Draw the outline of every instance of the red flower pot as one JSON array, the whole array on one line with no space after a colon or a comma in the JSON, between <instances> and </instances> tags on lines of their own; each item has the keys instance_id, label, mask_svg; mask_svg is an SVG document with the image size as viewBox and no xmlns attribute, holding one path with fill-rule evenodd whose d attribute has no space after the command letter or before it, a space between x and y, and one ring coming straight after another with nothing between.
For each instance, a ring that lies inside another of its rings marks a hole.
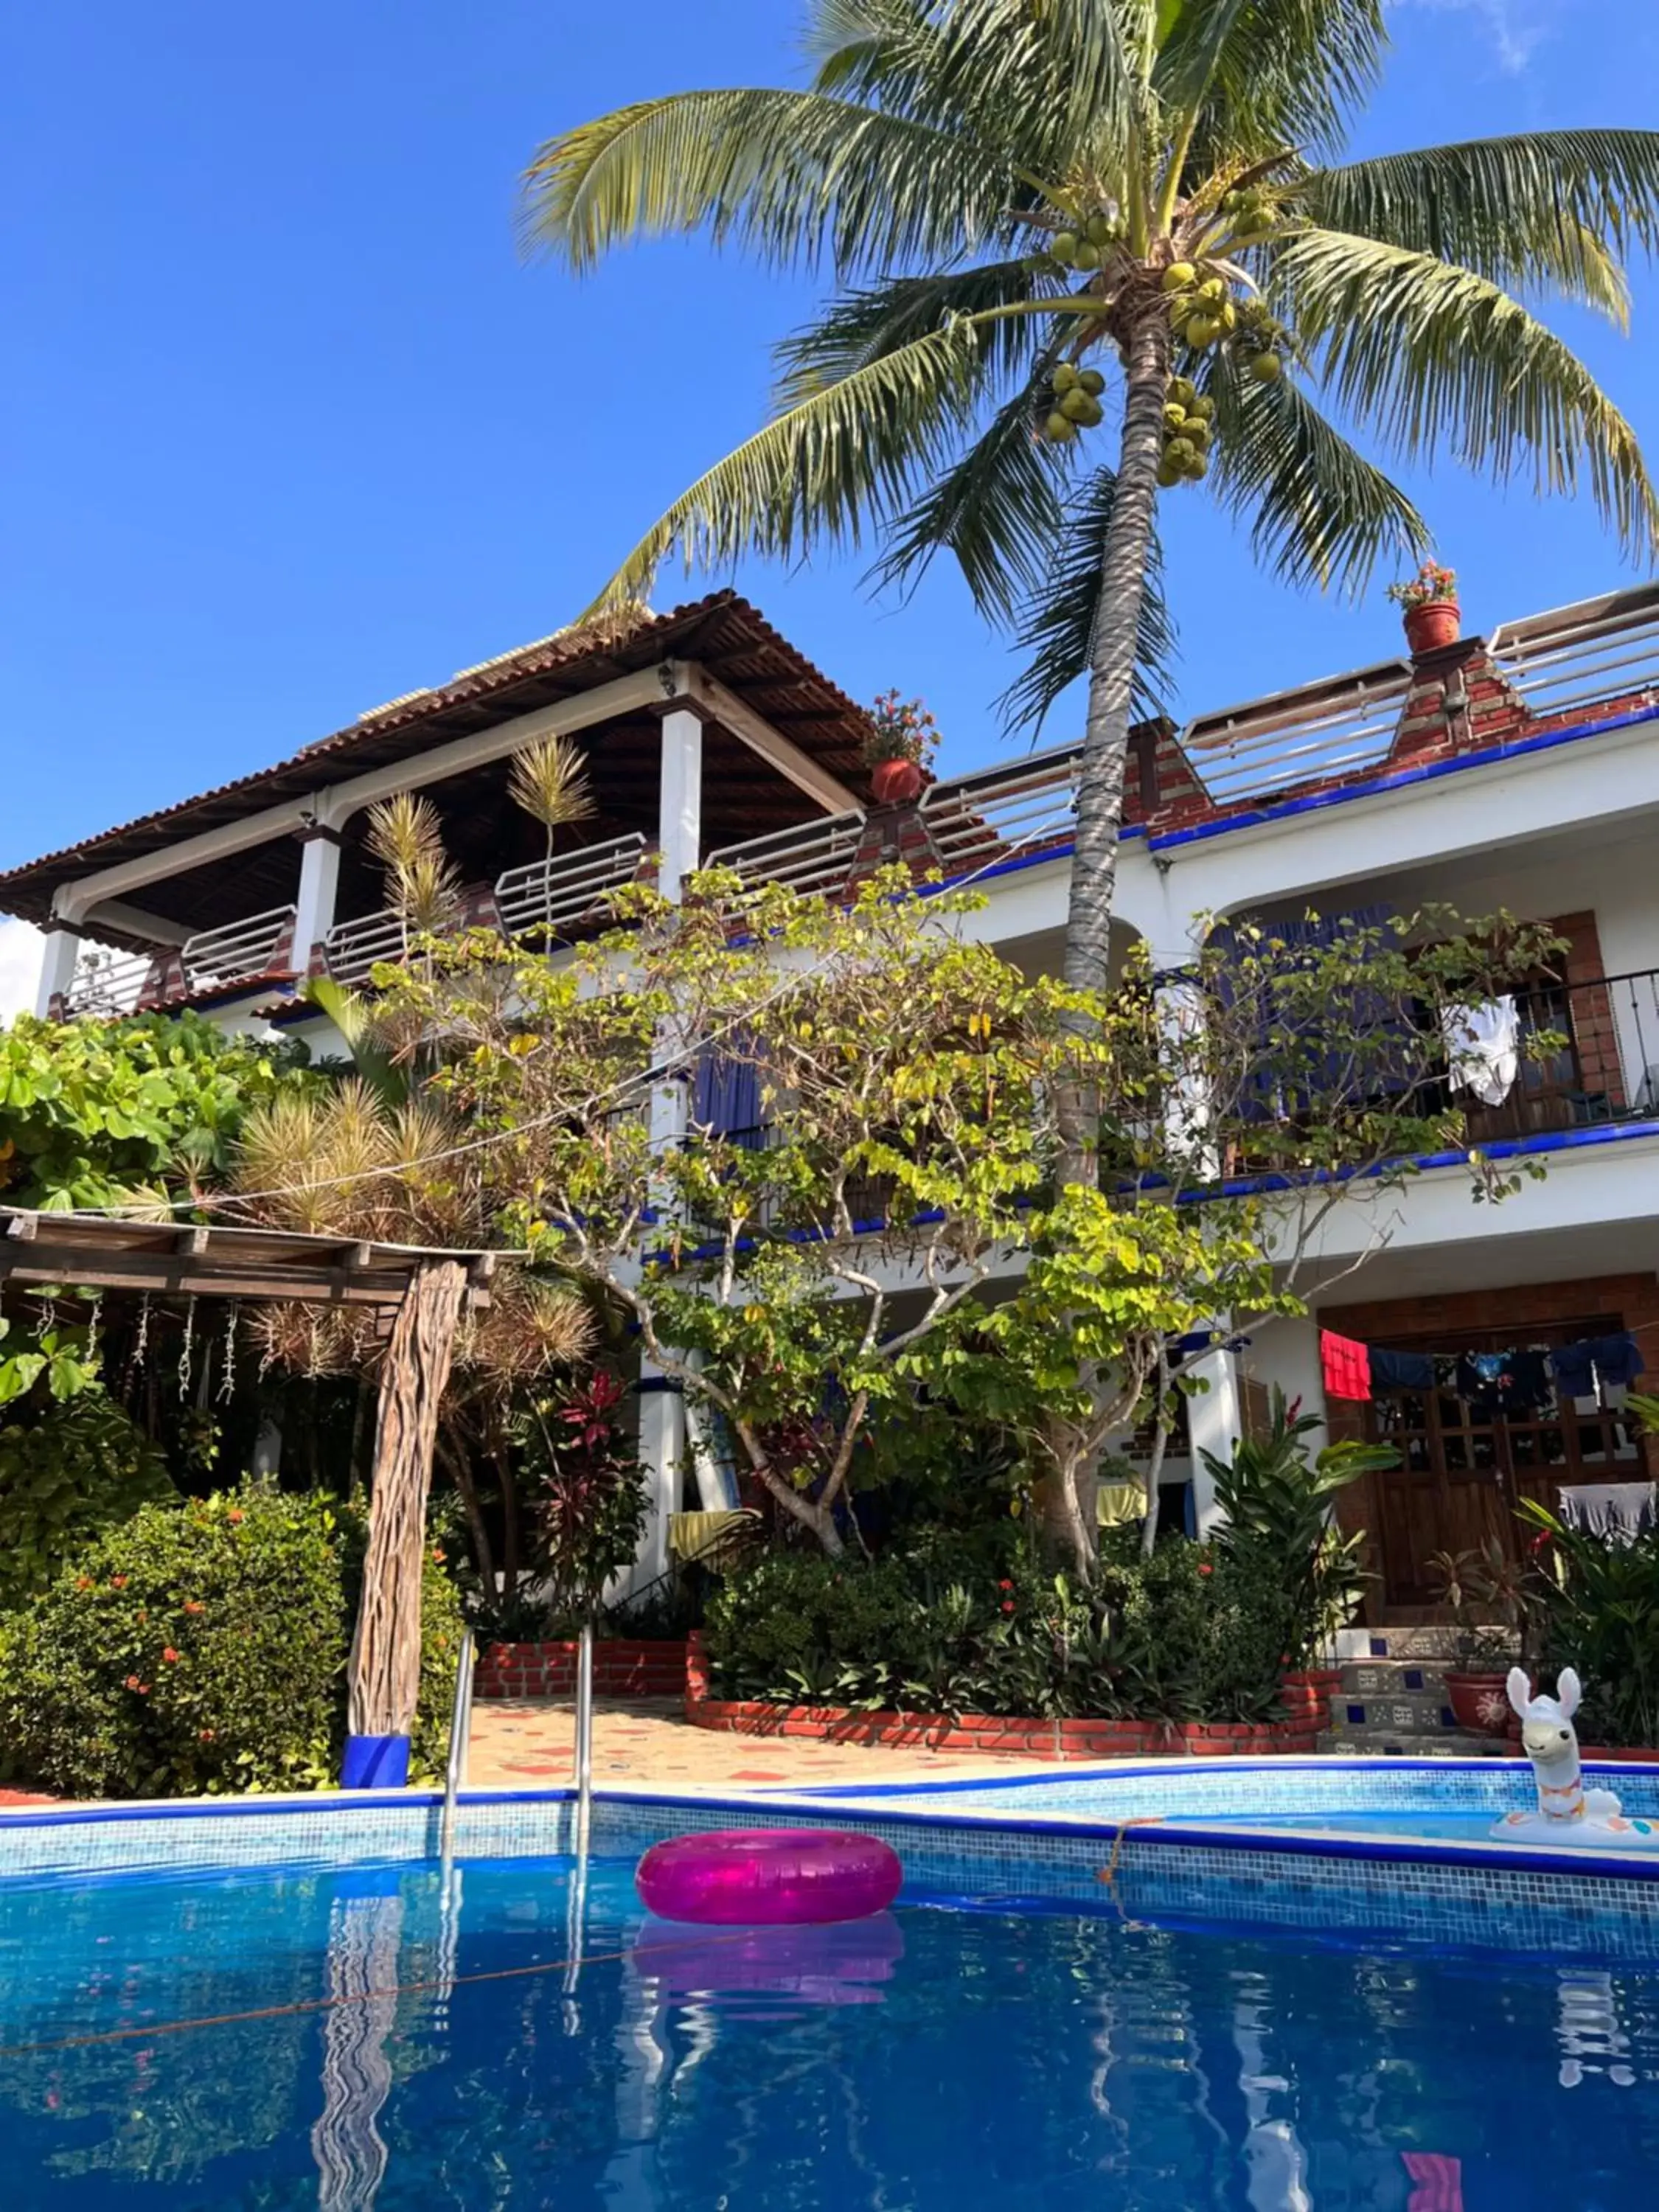
<instances>
[{"instance_id":1,"label":"red flower pot","mask_svg":"<svg viewBox=\"0 0 1659 2212\"><path fill-rule=\"evenodd\" d=\"M1455 600L1444 599L1427 601L1406 609L1403 618L1407 640L1413 654L1419 654L1455 642L1462 634L1461 608Z\"/></svg>"},{"instance_id":2,"label":"red flower pot","mask_svg":"<svg viewBox=\"0 0 1659 2212\"><path fill-rule=\"evenodd\" d=\"M901 757L876 762L871 771L871 787L875 799L884 806L913 803L922 793L925 781L923 770L917 763Z\"/></svg>"},{"instance_id":3,"label":"red flower pot","mask_svg":"<svg viewBox=\"0 0 1659 2212\"><path fill-rule=\"evenodd\" d=\"M1459 1727L1468 1733L1498 1738L1508 1735L1511 1712L1506 1692L1506 1671L1479 1670L1448 1670L1445 1678L1448 1698Z\"/></svg>"}]
</instances>

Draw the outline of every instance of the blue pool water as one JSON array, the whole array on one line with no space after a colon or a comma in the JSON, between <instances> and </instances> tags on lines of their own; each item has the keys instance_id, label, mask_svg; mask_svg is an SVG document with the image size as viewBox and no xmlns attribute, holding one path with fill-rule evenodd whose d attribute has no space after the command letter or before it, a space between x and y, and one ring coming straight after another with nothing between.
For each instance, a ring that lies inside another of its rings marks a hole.
<instances>
[{"instance_id":1,"label":"blue pool water","mask_svg":"<svg viewBox=\"0 0 1659 2212\"><path fill-rule=\"evenodd\" d=\"M1326 1948L1310 1939L1127 1924L1117 1918L908 1897L878 1921L815 1931L680 1930L646 1921L633 1898L630 1860L594 1863L574 1969L569 1863L523 1858L467 1864L447 1911L435 1869L289 1869L190 1879L135 1875L14 1884L0 1891L0 2091L7 2207L256 2209L670 2212L1036 2212L1036 2208L1468 2212L1632 2207L1649 2200L1659 2142L1659 1971Z\"/></svg>"}]
</instances>

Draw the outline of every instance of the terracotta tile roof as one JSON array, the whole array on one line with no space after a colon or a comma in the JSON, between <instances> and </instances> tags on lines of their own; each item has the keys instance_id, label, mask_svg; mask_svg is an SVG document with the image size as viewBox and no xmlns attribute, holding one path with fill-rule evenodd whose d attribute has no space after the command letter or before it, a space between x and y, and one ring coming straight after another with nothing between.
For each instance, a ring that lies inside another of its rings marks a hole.
<instances>
[{"instance_id":1,"label":"terracotta tile roof","mask_svg":"<svg viewBox=\"0 0 1659 2212\"><path fill-rule=\"evenodd\" d=\"M696 659L830 771L852 780L861 775L863 711L768 623L754 606L727 589L595 639L589 626L559 633L462 672L448 682L390 702L270 767L241 776L0 873L0 910L45 922L55 890L82 875L149 854L191 836L475 732L671 658Z\"/></svg>"}]
</instances>

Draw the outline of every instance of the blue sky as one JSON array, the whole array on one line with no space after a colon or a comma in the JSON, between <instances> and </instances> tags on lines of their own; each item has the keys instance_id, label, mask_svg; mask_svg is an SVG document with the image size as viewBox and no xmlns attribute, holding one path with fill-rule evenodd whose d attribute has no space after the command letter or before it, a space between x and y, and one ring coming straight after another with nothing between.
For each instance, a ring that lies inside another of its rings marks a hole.
<instances>
[{"instance_id":1,"label":"blue sky","mask_svg":"<svg viewBox=\"0 0 1659 2212\"><path fill-rule=\"evenodd\" d=\"M540 138L629 99L700 82L784 79L798 71L791 0L635 0L626 9L577 9L568 0L292 0L282 9L234 9L202 0L60 0L14 15L7 46L14 98L3 148L6 527L0 625L7 714L0 864L16 861L283 755L373 706L569 620L666 499L762 417L770 341L804 313L806 292L693 243L636 250L582 284L516 252L515 179ZM1577 122L1650 122L1659 10L1626 10L1612 39L1602 0L1399 0L1392 70L1358 140L1369 149ZM994 758L1001 743L990 706L1011 665L943 570L908 605L872 605L857 557L791 574L754 565L737 580L854 695L895 684L927 695L945 731L947 767ZM1253 570L1247 546L1194 496L1167 503L1185 706L1218 705L1393 650L1397 620L1377 591L1358 609L1295 599ZM1613 586L1628 575L1589 510L1497 494L1448 471L1415 487L1461 576L1471 627ZM1659 385L1650 364L1659 286L1641 278L1634 344L1588 325L1571 332L1659 454ZM665 575L659 606L703 587Z\"/></svg>"}]
</instances>

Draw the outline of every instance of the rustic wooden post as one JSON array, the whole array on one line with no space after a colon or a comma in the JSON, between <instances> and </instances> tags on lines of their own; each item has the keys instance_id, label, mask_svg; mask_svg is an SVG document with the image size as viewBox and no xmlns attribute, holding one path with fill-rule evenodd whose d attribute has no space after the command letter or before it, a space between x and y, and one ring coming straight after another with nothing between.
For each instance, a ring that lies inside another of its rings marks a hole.
<instances>
[{"instance_id":1,"label":"rustic wooden post","mask_svg":"<svg viewBox=\"0 0 1659 2212\"><path fill-rule=\"evenodd\" d=\"M417 1699L421 1659L421 1599L428 1501L439 1413L466 1285L465 1265L447 1259L418 1267L402 1300L382 1369L368 1547L349 1674L349 1733L341 1779L346 1787L400 1786L408 1779L410 1732Z\"/></svg>"}]
</instances>

